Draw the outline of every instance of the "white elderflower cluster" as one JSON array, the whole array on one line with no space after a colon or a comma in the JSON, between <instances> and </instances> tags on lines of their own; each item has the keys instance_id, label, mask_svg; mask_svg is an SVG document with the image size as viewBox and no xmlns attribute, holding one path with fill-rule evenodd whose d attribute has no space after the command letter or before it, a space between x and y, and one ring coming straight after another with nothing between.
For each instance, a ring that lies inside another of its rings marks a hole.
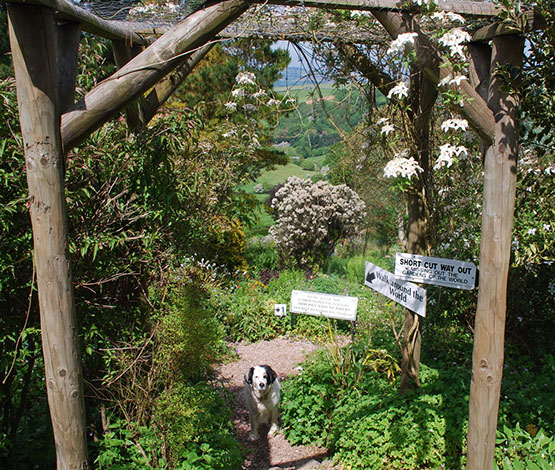
<instances>
[{"instance_id":1,"label":"white elderflower cluster","mask_svg":"<svg viewBox=\"0 0 555 470\"><path fill-rule=\"evenodd\" d=\"M467 155L468 152L465 146L457 146L449 144L445 144L440 147L440 154L434 166L434 170L437 170L445 166L447 167L451 167L455 160L455 158L461 155Z\"/></svg>"},{"instance_id":2,"label":"white elderflower cluster","mask_svg":"<svg viewBox=\"0 0 555 470\"><path fill-rule=\"evenodd\" d=\"M129 10L129 15L147 15L152 14L171 13L175 13L179 11L180 7L174 3L170 2L169 3L159 4L148 4L135 7Z\"/></svg>"},{"instance_id":3,"label":"white elderflower cluster","mask_svg":"<svg viewBox=\"0 0 555 470\"><path fill-rule=\"evenodd\" d=\"M404 34L399 34L397 38L393 41L387 51L387 54L399 53L404 54L408 46L413 46L415 43L415 38L419 35L416 33L402 33Z\"/></svg>"},{"instance_id":4,"label":"white elderflower cluster","mask_svg":"<svg viewBox=\"0 0 555 470\"><path fill-rule=\"evenodd\" d=\"M261 89L258 90L258 91L251 95L253 98L258 99L265 98L268 96L265 90Z\"/></svg>"},{"instance_id":5,"label":"white elderflower cluster","mask_svg":"<svg viewBox=\"0 0 555 470\"><path fill-rule=\"evenodd\" d=\"M378 120L377 124L378 126L382 125L381 126L380 134L388 136L390 133L395 132L395 127L390 122L388 118L382 118Z\"/></svg>"},{"instance_id":6,"label":"white elderflower cluster","mask_svg":"<svg viewBox=\"0 0 555 470\"><path fill-rule=\"evenodd\" d=\"M414 4L418 5L419 6L430 6L437 5L437 1L435 0L412 0Z\"/></svg>"},{"instance_id":7,"label":"white elderflower cluster","mask_svg":"<svg viewBox=\"0 0 555 470\"><path fill-rule=\"evenodd\" d=\"M453 85L460 86L461 82L469 79L466 76L461 74L453 76L454 75L449 74L441 80L439 81L438 86L443 87L441 86Z\"/></svg>"},{"instance_id":8,"label":"white elderflower cluster","mask_svg":"<svg viewBox=\"0 0 555 470\"><path fill-rule=\"evenodd\" d=\"M454 28L446 33L446 34L439 38L439 43L444 46L449 48L451 57L457 55L461 57L461 59L465 59L465 56L463 44L471 40L470 34L463 30L459 28Z\"/></svg>"},{"instance_id":9,"label":"white elderflower cluster","mask_svg":"<svg viewBox=\"0 0 555 470\"><path fill-rule=\"evenodd\" d=\"M433 13L432 18L441 21L442 23L455 22L459 22L463 25L465 23L465 19L459 14L453 12L449 12L442 11Z\"/></svg>"},{"instance_id":10,"label":"white elderflower cluster","mask_svg":"<svg viewBox=\"0 0 555 470\"><path fill-rule=\"evenodd\" d=\"M390 99L394 96L398 96L400 98L409 96L408 95L408 86L403 82L399 82L397 85L390 90L387 96L388 99Z\"/></svg>"},{"instance_id":11,"label":"white elderflower cluster","mask_svg":"<svg viewBox=\"0 0 555 470\"><path fill-rule=\"evenodd\" d=\"M465 132L468 127L468 121L464 119L450 119L443 121L441 125L441 129L445 132L448 132L450 129L457 130L459 129Z\"/></svg>"},{"instance_id":12,"label":"white elderflower cluster","mask_svg":"<svg viewBox=\"0 0 555 470\"><path fill-rule=\"evenodd\" d=\"M254 73L250 72L240 72L236 77L236 83L241 86L256 86L256 77Z\"/></svg>"},{"instance_id":13,"label":"white elderflower cluster","mask_svg":"<svg viewBox=\"0 0 555 470\"><path fill-rule=\"evenodd\" d=\"M398 177L409 179L423 171L416 161L413 157L407 158L408 152L406 151L399 154L396 154L394 158L388 162L384 169L384 177L388 178L391 177L393 178Z\"/></svg>"},{"instance_id":14,"label":"white elderflower cluster","mask_svg":"<svg viewBox=\"0 0 555 470\"><path fill-rule=\"evenodd\" d=\"M308 179L303 179L296 177L290 177L283 186L276 193L272 203L276 219L276 223L270 230L273 240L284 254L295 259L299 266L307 266L311 259L317 258L316 254L328 254L338 240L356 233L365 216L365 204L356 193L344 185L334 186L324 181L313 183Z\"/></svg>"},{"instance_id":15,"label":"white elderflower cluster","mask_svg":"<svg viewBox=\"0 0 555 470\"><path fill-rule=\"evenodd\" d=\"M235 112L237 109L237 103L235 102L226 102L224 105L227 111L231 112Z\"/></svg>"}]
</instances>

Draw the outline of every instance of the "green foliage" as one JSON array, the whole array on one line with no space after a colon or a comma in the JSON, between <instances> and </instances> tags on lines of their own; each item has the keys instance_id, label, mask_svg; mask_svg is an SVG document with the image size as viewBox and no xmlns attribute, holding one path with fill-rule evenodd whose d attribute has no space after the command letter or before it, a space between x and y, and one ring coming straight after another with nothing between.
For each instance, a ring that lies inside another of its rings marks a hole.
<instances>
[{"instance_id":1,"label":"green foliage","mask_svg":"<svg viewBox=\"0 0 555 470\"><path fill-rule=\"evenodd\" d=\"M200 383L192 386L181 383L167 389L158 401L154 420L158 425L170 448L170 459L174 464L176 469L200 469L215 470L240 469L243 462L241 450L237 441L233 436L232 431L231 412L221 394L223 391L212 388L209 384Z\"/></svg>"},{"instance_id":2,"label":"green foliage","mask_svg":"<svg viewBox=\"0 0 555 470\"><path fill-rule=\"evenodd\" d=\"M421 365L422 386L403 395L398 394L398 379L391 383L391 377L397 374L395 355L380 339L375 326L370 340L366 338L340 349L333 340L326 351L307 359L299 376L284 382L282 413L285 435L294 444L314 443L330 448L334 459L347 468L380 469L384 468L413 469L437 468L462 469L465 465L470 373L468 359L471 351L444 354L441 344L437 345L437 356L426 357ZM503 377L496 456L497 468L551 468L554 445L553 430L555 402L552 395L554 356L545 356L536 363L524 361L521 356L508 354ZM527 424L523 430L518 422ZM377 325L378 330L386 325Z\"/></svg>"},{"instance_id":3,"label":"green foliage","mask_svg":"<svg viewBox=\"0 0 555 470\"><path fill-rule=\"evenodd\" d=\"M361 103L359 91L345 87L321 89L323 100L315 89L301 93L294 90L289 93L298 97L299 103L295 111L281 118L273 133L273 139L275 143L288 142L294 150L296 154L304 159L327 153L326 149L342 139L342 133L348 133L361 121L365 108ZM314 170L313 163L310 159L301 161L302 167L308 170Z\"/></svg>"},{"instance_id":4,"label":"green foliage","mask_svg":"<svg viewBox=\"0 0 555 470\"><path fill-rule=\"evenodd\" d=\"M555 465L555 436L551 436L547 435L541 430L534 429L532 434L520 427L519 423L512 429L506 426L497 432L495 460L497 463L496 468L504 470L551 470Z\"/></svg>"},{"instance_id":5,"label":"green foliage","mask_svg":"<svg viewBox=\"0 0 555 470\"><path fill-rule=\"evenodd\" d=\"M5 11L0 11L0 80L8 77L13 74L11 64L11 58L9 53L10 49L9 42L7 22L7 17Z\"/></svg>"},{"instance_id":6,"label":"green foliage","mask_svg":"<svg viewBox=\"0 0 555 470\"><path fill-rule=\"evenodd\" d=\"M161 318L157 333L157 341L161 344L155 358L168 381L198 380L207 375L212 365L216 363L221 358L224 349L223 340L223 329L215 315L215 310L210 298L210 294L206 289L206 284L195 270L186 268L176 273L170 283L166 286L167 294L162 302L160 308Z\"/></svg>"},{"instance_id":7,"label":"green foliage","mask_svg":"<svg viewBox=\"0 0 555 470\"><path fill-rule=\"evenodd\" d=\"M226 335L234 341L244 341L254 342L266 340L285 335L309 338L313 340L324 339L327 335L327 321L323 318L300 314L294 316L293 327L288 316L282 318L275 315L275 304L289 304L292 289L346 294L353 288L345 282L333 276L308 274L300 271L282 271L278 273L262 270L257 274L262 275L269 274L266 284L257 279L252 279L246 275L235 276L232 285L218 290L214 296L219 317L226 330ZM338 321L337 326L338 331L345 334L350 332L350 323Z\"/></svg>"},{"instance_id":8,"label":"green foliage","mask_svg":"<svg viewBox=\"0 0 555 470\"><path fill-rule=\"evenodd\" d=\"M272 241L259 238L251 238L247 244L245 255L245 257L251 269L255 271L270 270L274 270L277 266L277 256L274 243Z\"/></svg>"},{"instance_id":9,"label":"green foliage","mask_svg":"<svg viewBox=\"0 0 555 470\"><path fill-rule=\"evenodd\" d=\"M115 470L137 470L152 467L162 469L169 469L167 460L162 455L162 438L152 429L146 426L133 426L123 420L117 419L109 425L101 440L96 444L98 454L95 460L98 470L106 469Z\"/></svg>"},{"instance_id":10,"label":"green foliage","mask_svg":"<svg viewBox=\"0 0 555 470\"><path fill-rule=\"evenodd\" d=\"M397 386L390 383L386 372L371 370L373 367L366 367L364 373L354 367L341 382L342 387L337 387L332 367L321 362L314 365L309 365L299 379L285 384L283 414L286 436L294 442L314 442L331 447L335 458L347 467L375 469L386 468L412 469L421 468L440 468L442 464L452 469L461 467L465 423L467 411L465 400L468 372L460 367L448 373L423 365L422 374L423 387L419 391L403 396L398 395ZM302 432L302 424L313 419L318 424ZM371 365L373 354L369 351L367 366Z\"/></svg>"}]
</instances>

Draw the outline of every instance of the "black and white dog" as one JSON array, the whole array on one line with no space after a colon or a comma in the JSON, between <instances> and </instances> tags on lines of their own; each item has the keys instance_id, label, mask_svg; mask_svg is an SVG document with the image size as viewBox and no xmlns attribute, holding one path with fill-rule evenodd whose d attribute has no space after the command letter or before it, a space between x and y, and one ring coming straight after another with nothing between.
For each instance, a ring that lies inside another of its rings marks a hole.
<instances>
[{"instance_id":1,"label":"black and white dog","mask_svg":"<svg viewBox=\"0 0 555 470\"><path fill-rule=\"evenodd\" d=\"M258 426L269 421L271 424L269 435L275 435L279 430L279 425L278 421L279 415L277 407L281 396L281 389L279 380L275 372L270 366L264 365L251 367L245 378L245 383L244 392L246 404L249 412L251 429L249 436L249 440L253 441L259 439Z\"/></svg>"}]
</instances>

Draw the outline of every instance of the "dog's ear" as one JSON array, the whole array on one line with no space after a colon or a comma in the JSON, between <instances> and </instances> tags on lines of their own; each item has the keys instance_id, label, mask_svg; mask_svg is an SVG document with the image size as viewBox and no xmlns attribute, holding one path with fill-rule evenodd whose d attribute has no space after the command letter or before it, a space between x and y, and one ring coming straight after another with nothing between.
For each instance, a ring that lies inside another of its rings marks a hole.
<instances>
[{"instance_id":1,"label":"dog's ear","mask_svg":"<svg viewBox=\"0 0 555 470\"><path fill-rule=\"evenodd\" d=\"M262 367L266 368L265 369L269 379L269 383L274 383L277 377L277 375L273 369L270 366L266 365Z\"/></svg>"},{"instance_id":2,"label":"dog's ear","mask_svg":"<svg viewBox=\"0 0 555 470\"><path fill-rule=\"evenodd\" d=\"M254 371L254 367L251 367L247 375L245 375L244 380L245 378L245 382L252 385L252 380Z\"/></svg>"}]
</instances>

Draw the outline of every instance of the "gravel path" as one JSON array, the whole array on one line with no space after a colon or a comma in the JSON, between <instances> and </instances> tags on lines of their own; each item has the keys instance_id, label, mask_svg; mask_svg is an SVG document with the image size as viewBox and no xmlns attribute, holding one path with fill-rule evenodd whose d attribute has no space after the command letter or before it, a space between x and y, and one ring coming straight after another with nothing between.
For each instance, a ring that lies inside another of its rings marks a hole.
<instances>
[{"instance_id":1,"label":"gravel path","mask_svg":"<svg viewBox=\"0 0 555 470\"><path fill-rule=\"evenodd\" d=\"M254 443L248 441L249 425L249 419L242 395L244 376L252 366L264 364L270 365L275 371L282 382L298 372L297 367L305 358L307 354L319 347L311 342L279 338L274 340L251 344L235 344L231 346L236 349L239 360L220 366L219 374L227 389L233 393L234 422L239 441L250 451L242 467L246 470L288 469L286 470L334 469L327 457L327 450L316 446L291 446L280 431L274 438L267 435L268 428L261 427L261 438Z\"/></svg>"}]
</instances>

